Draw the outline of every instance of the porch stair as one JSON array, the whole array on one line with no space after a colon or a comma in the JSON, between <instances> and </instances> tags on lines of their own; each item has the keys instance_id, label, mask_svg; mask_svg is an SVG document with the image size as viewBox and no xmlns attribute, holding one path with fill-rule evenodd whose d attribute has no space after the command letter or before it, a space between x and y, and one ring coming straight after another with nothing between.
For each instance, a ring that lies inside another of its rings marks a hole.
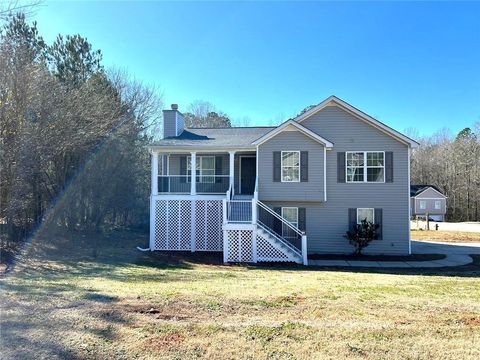
<instances>
[{"instance_id":1,"label":"porch stair","mask_svg":"<svg viewBox=\"0 0 480 360\"><path fill-rule=\"evenodd\" d=\"M264 239L274 248L278 251L284 254L287 258L287 260L277 259L275 260L278 261L294 262L297 263L302 264L302 253L297 249L296 249L285 240L268 229L267 227L260 223L257 223L257 234ZM272 260L263 259L260 256L259 261L270 261Z\"/></svg>"}]
</instances>

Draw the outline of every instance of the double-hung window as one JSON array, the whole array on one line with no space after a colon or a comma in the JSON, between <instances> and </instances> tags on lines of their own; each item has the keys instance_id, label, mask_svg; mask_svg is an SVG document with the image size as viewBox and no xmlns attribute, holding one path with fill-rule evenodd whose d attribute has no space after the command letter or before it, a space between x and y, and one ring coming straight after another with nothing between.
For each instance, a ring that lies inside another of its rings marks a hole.
<instances>
[{"instance_id":1,"label":"double-hung window","mask_svg":"<svg viewBox=\"0 0 480 360\"><path fill-rule=\"evenodd\" d=\"M425 200L421 200L419 203L420 207L420 209L425 210L426 208L426 202Z\"/></svg>"},{"instance_id":2,"label":"double-hung window","mask_svg":"<svg viewBox=\"0 0 480 360\"><path fill-rule=\"evenodd\" d=\"M382 151L367 151L363 152L346 152L346 181L350 183L365 182L385 182L385 153Z\"/></svg>"},{"instance_id":3,"label":"double-hung window","mask_svg":"<svg viewBox=\"0 0 480 360\"><path fill-rule=\"evenodd\" d=\"M368 222L374 223L374 212L375 212L373 208L357 208L357 224L361 224L363 220L366 220Z\"/></svg>"},{"instance_id":4,"label":"double-hung window","mask_svg":"<svg viewBox=\"0 0 480 360\"><path fill-rule=\"evenodd\" d=\"M439 200L435 200L434 206L436 210L440 210L441 208L441 201Z\"/></svg>"},{"instance_id":5,"label":"double-hung window","mask_svg":"<svg viewBox=\"0 0 480 360\"><path fill-rule=\"evenodd\" d=\"M196 181L200 183L215 183L215 156L196 156ZM187 182L190 182L191 178L191 158L189 155L187 158Z\"/></svg>"},{"instance_id":6,"label":"double-hung window","mask_svg":"<svg viewBox=\"0 0 480 360\"><path fill-rule=\"evenodd\" d=\"M300 151L281 151L281 182L300 182Z\"/></svg>"},{"instance_id":7,"label":"double-hung window","mask_svg":"<svg viewBox=\"0 0 480 360\"><path fill-rule=\"evenodd\" d=\"M281 212L282 210L282 217L287 221L293 226L298 229L298 208L296 207L282 207ZM283 224L282 229L282 235L285 237L293 237L297 234L287 225Z\"/></svg>"}]
</instances>

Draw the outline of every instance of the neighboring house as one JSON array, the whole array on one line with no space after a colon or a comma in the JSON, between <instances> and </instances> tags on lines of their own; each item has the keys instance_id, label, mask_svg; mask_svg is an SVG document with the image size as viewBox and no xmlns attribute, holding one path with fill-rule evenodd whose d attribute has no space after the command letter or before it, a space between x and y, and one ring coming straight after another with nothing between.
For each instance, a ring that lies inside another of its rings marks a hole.
<instances>
[{"instance_id":1,"label":"neighboring house","mask_svg":"<svg viewBox=\"0 0 480 360\"><path fill-rule=\"evenodd\" d=\"M447 197L436 187L432 185L411 185L410 189L411 205L410 204L412 218L424 218L428 215L429 218L435 221L443 221L446 213L446 201Z\"/></svg>"},{"instance_id":2,"label":"neighboring house","mask_svg":"<svg viewBox=\"0 0 480 360\"><path fill-rule=\"evenodd\" d=\"M353 248L344 237L346 231L362 220L367 219L379 225L379 239L372 242L364 253L401 255L410 253L410 234L409 229L410 153L418 144L414 141L336 97L332 96L302 114L276 127L184 128L184 120L176 105L170 110L164 110L164 139L149 146L152 156L152 180L150 249L156 250L223 251L225 262L291 261L307 264L307 253L351 253Z\"/></svg>"}]
</instances>

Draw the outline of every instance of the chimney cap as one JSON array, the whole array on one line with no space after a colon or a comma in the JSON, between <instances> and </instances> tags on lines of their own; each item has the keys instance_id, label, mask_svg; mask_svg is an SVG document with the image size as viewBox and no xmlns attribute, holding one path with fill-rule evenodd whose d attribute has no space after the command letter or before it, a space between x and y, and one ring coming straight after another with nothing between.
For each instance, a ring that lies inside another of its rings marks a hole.
<instances>
[{"instance_id":1,"label":"chimney cap","mask_svg":"<svg viewBox=\"0 0 480 360\"><path fill-rule=\"evenodd\" d=\"M171 104L171 109L174 110L178 110L178 104Z\"/></svg>"}]
</instances>

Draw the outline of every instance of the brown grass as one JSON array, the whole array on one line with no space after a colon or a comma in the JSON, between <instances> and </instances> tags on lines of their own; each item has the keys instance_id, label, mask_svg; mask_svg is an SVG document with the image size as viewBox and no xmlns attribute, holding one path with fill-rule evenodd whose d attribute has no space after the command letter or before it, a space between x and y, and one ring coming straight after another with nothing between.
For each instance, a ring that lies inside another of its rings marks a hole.
<instances>
[{"instance_id":1,"label":"brown grass","mask_svg":"<svg viewBox=\"0 0 480 360\"><path fill-rule=\"evenodd\" d=\"M70 236L58 246L35 244L20 265L3 280L1 303L1 338L2 359L26 359L49 358L84 359L313 359L480 359L480 257L473 265L447 270L362 271L349 269L307 269L300 266L224 266L219 255L140 253L133 246L145 244L146 238L140 235L117 233L101 241L103 246L98 257L92 258L88 237Z\"/></svg>"},{"instance_id":2,"label":"brown grass","mask_svg":"<svg viewBox=\"0 0 480 360\"><path fill-rule=\"evenodd\" d=\"M411 238L416 240L427 241L431 240L431 241L454 242L480 242L480 233L466 232L441 231L429 230L430 231L423 230L411 230Z\"/></svg>"}]
</instances>

